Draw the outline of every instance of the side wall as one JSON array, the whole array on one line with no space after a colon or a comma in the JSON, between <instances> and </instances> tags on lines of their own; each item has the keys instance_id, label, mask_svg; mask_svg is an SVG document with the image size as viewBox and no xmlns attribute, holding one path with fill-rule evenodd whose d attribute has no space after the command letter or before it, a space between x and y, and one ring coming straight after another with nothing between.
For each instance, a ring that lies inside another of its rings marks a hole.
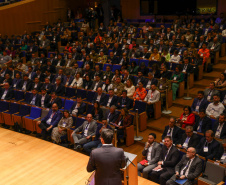
<instances>
[{"instance_id":1,"label":"side wall","mask_svg":"<svg viewBox=\"0 0 226 185\"><path fill-rule=\"evenodd\" d=\"M26 29L29 32L40 30L43 25L48 21L52 24L52 23L57 21L60 17L64 22L66 19L67 3L63 0L28 0L16 3L4 7L0 7L0 18L1 16L0 23L0 32L2 35L7 34L7 35L18 34L23 34Z\"/></svg>"}]
</instances>

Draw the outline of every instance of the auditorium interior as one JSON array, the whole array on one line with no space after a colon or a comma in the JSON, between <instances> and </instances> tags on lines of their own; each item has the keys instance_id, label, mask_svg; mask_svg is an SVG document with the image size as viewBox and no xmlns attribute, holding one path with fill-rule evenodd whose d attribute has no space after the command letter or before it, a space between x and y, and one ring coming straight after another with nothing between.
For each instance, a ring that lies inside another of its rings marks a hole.
<instances>
[{"instance_id":1,"label":"auditorium interior","mask_svg":"<svg viewBox=\"0 0 226 185\"><path fill-rule=\"evenodd\" d=\"M93 184L93 178L86 168L91 151L102 146L100 138L102 128L109 128L114 132L112 145L122 149L131 156L135 167L130 163L122 171L122 185L171 185L175 184L196 185L222 185L226 183L226 0L82 0L0 0L0 80L0 170L1 184ZM183 160L193 152L196 160L201 160L199 172L197 166L186 162L184 168L180 170ZM157 160L152 164L155 147L151 142L158 144L160 152ZM176 149L177 159L169 159L171 147ZM172 144L166 154L163 152L169 138ZM187 180L182 183L183 177ZM176 172L179 168L179 176ZM125 178L129 176L129 181Z\"/></svg>"}]
</instances>

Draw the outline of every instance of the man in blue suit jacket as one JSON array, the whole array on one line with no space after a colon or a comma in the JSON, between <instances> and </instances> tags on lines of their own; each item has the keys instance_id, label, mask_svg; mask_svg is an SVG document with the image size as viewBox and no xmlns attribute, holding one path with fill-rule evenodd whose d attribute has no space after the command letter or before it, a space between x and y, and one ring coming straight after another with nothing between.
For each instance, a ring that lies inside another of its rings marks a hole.
<instances>
[{"instance_id":1,"label":"man in blue suit jacket","mask_svg":"<svg viewBox=\"0 0 226 185\"><path fill-rule=\"evenodd\" d=\"M37 122L38 126L42 129L42 133L41 133L43 138L46 139L47 139L47 136L50 136L53 128L56 127L62 116L61 112L58 110L58 106L55 102L52 106L52 109L48 112L47 116L45 116L42 120Z\"/></svg>"},{"instance_id":2,"label":"man in blue suit jacket","mask_svg":"<svg viewBox=\"0 0 226 185\"><path fill-rule=\"evenodd\" d=\"M222 113L219 117L217 121L214 123L213 128L214 129L212 129L216 138L222 139L226 139L226 128L225 117L226 117L224 113Z\"/></svg>"},{"instance_id":3,"label":"man in blue suit jacket","mask_svg":"<svg viewBox=\"0 0 226 185\"><path fill-rule=\"evenodd\" d=\"M193 113L193 114L198 115L199 111L203 109L206 109L208 105L208 101L204 98L204 92L202 91L198 91L198 97L194 99L194 100L192 104L191 109Z\"/></svg>"},{"instance_id":4,"label":"man in blue suit jacket","mask_svg":"<svg viewBox=\"0 0 226 185\"><path fill-rule=\"evenodd\" d=\"M29 98L26 103L40 107L41 107L41 96L42 95L38 94L38 90L36 88L32 90L32 94Z\"/></svg>"}]
</instances>

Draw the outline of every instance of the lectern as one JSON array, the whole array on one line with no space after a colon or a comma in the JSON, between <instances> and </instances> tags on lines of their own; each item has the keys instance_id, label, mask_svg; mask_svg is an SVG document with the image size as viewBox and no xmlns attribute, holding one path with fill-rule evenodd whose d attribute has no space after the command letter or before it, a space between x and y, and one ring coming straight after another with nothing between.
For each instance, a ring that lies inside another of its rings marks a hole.
<instances>
[{"instance_id":1,"label":"lectern","mask_svg":"<svg viewBox=\"0 0 226 185\"><path fill-rule=\"evenodd\" d=\"M121 168L122 174L122 184L125 185L138 185L138 179L137 162L137 155L126 152L124 152L125 156L129 159L127 162L126 166L122 169ZM94 181L95 175L95 171L94 171L88 180L88 181L87 185L95 185L95 179ZM128 177L128 184L127 181L127 175ZM135 165L135 166L133 165L134 163Z\"/></svg>"}]
</instances>

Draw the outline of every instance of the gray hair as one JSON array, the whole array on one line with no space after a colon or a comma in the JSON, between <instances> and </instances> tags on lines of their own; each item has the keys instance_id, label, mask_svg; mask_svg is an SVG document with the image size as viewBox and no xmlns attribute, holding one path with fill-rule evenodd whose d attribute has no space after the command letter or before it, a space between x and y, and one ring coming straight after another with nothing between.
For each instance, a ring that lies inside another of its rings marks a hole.
<instances>
[{"instance_id":1,"label":"gray hair","mask_svg":"<svg viewBox=\"0 0 226 185\"><path fill-rule=\"evenodd\" d=\"M193 127L192 126L188 126L187 125L186 130L189 130L193 131Z\"/></svg>"}]
</instances>

